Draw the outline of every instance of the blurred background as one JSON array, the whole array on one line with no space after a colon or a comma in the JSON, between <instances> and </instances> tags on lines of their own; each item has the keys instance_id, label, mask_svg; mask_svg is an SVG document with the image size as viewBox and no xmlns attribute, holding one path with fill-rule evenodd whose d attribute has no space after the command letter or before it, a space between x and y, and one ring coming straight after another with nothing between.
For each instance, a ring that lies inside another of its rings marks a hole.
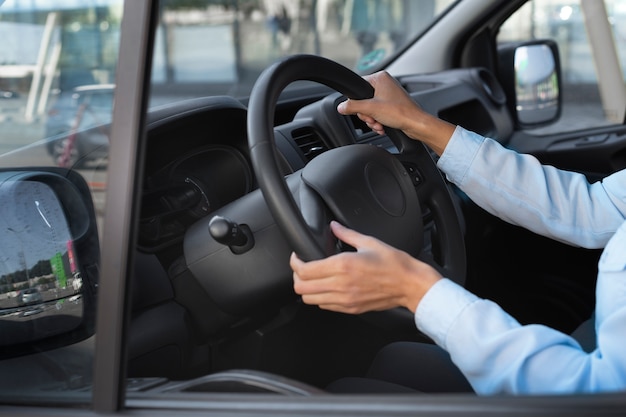
<instances>
[{"instance_id":1,"label":"blurred background","mask_svg":"<svg viewBox=\"0 0 626 417\"><path fill-rule=\"evenodd\" d=\"M161 8L153 62L151 105L156 106L172 101L203 95L223 94L238 97L247 96L261 71L280 56L297 53L311 53L325 56L363 73L404 47L416 37L454 1L450 0L166 0ZM108 122L112 107L122 6L118 0L68 0L57 2L53 10L45 0L5 0L0 9L0 119L4 127L0 142L0 154L15 148L18 143L28 143L75 129ZM565 96L569 106L585 107L572 117L580 123L579 113L613 121L610 116L602 113L596 68L586 30L584 11L579 0L532 0L505 23L499 36L500 41L549 37L559 41ZM614 45L622 67L626 54L626 25L619 25L626 17L626 0L606 0L604 4L611 27ZM59 162L60 145L54 160ZM48 151L53 155L55 151L50 145Z\"/></svg>"}]
</instances>

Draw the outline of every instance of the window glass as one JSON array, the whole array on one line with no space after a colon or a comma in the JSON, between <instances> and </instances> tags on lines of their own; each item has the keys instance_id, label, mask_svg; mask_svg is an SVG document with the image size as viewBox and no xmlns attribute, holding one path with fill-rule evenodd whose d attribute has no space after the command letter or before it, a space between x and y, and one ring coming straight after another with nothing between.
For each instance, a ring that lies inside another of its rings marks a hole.
<instances>
[{"instance_id":1,"label":"window glass","mask_svg":"<svg viewBox=\"0 0 626 417\"><path fill-rule=\"evenodd\" d=\"M152 68L152 105L198 96L225 94L237 97L247 97L256 79L263 69L276 60L287 55L303 53L325 56L361 73L369 72L401 49L429 26L455 0L242 0L231 2L201 0L193 2L174 0L165 0L161 11Z\"/></svg>"},{"instance_id":2,"label":"window glass","mask_svg":"<svg viewBox=\"0 0 626 417\"><path fill-rule=\"evenodd\" d=\"M108 148L108 127L100 125L111 120L123 0L0 0L0 104L0 206L3 214L0 223L0 349L0 403L49 403L67 400L89 402L91 395L94 338L86 329L93 329L93 317L88 307L93 305L98 253L98 235L91 223L95 212L101 216L104 211ZM88 206L91 198L95 205L93 210Z\"/></svg>"},{"instance_id":3,"label":"window glass","mask_svg":"<svg viewBox=\"0 0 626 417\"><path fill-rule=\"evenodd\" d=\"M626 62L626 33L623 28L626 17L626 2L622 0L606 0L602 2L586 2L585 8L580 0L530 0L504 23L498 36L498 42L516 41L549 38L557 42L559 48L562 78L563 112L559 122L547 128L535 129L536 133L562 132L618 123L623 123L626 105L623 94L617 93L624 90L623 72Z\"/></svg>"}]
</instances>

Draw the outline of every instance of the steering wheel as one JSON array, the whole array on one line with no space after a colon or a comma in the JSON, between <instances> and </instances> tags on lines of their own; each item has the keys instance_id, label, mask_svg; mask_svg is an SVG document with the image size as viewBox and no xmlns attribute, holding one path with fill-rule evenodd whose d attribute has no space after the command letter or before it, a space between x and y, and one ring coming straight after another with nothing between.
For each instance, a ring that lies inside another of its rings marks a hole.
<instances>
[{"instance_id":1,"label":"steering wheel","mask_svg":"<svg viewBox=\"0 0 626 417\"><path fill-rule=\"evenodd\" d=\"M363 99L373 97L374 88L359 75L334 61L311 55L294 55L273 64L260 75L252 91L249 103L247 125L252 164L263 196L273 217L287 240L301 259L308 261L327 257L347 248L342 246L330 232L329 221L335 219L350 228L375 237L432 265L445 276L459 283L464 284L466 261L463 234L457 206L445 181L426 147L421 142L410 139L399 130L386 129L387 134L399 151L396 155L375 146L363 144L352 144L331 149L314 158L301 170L285 178L279 166L274 135L274 112L279 95L289 83L300 80L314 81L325 85L352 99ZM434 224L430 233L432 239L424 239L424 223Z\"/></svg>"}]
</instances>

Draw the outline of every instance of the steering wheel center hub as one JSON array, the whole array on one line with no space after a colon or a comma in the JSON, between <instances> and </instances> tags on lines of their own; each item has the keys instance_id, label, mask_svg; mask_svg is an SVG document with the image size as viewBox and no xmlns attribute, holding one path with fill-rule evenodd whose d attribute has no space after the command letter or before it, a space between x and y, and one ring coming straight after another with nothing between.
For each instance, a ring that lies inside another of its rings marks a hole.
<instances>
[{"instance_id":1,"label":"steering wheel center hub","mask_svg":"<svg viewBox=\"0 0 626 417\"><path fill-rule=\"evenodd\" d=\"M423 228L420 205L412 183L402 164L385 150L370 145L354 144L333 149L318 156L303 169L302 181L319 196L332 214L338 221L351 228L375 236L389 244L412 254L417 254L422 249L423 239Z\"/></svg>"},{"instance_id":2,"label":"steering wheel center hub","mask_svg":"<svg viewBox=\"0 0 626 417\"><path fill-rule=\"evenodd\" d=\"M383 166L372 163L366 166L366 180L370 190L375 200L385 212L392 216L398 217L405 213L407 202L398 179L387 169Z\"/></svg>"}]
</instances>

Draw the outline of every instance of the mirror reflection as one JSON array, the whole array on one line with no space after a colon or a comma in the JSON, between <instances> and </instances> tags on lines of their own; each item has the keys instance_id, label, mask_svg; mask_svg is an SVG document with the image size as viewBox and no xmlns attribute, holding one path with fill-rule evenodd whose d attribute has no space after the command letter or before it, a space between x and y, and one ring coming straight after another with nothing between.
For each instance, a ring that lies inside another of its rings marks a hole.
<instances>
[{"instance_id":1,"label":"mirror reflection","mask_svg":"<svg viewBox=\"0 0 626 417\"><path fill-rule=\"evenodd\" d=\"M81 292L82 280L77 261L72 237L64 211L52 189L44 183L36 181L5 181L0 187L0 209L3 214L0 218L0 227L3 237L0 241L0 335L0 346L45 338L66 332L80 325L83 311Z\"/></svg>"},{"instance_id":2,"label":"mirror reflection","mask_svg":"<svg viewBox=\"0 0 626 417\"><path fill-rule=\"evenodd\" d=\"M553 53L547 45L528 45L517 48L515 52L516 90L518 120L522 123L536 123L546 119L551 119L556 116L558 109L559 88L556 64ZM551 110L550 117L546 116Z\"/></svg>"}]
</instances>

